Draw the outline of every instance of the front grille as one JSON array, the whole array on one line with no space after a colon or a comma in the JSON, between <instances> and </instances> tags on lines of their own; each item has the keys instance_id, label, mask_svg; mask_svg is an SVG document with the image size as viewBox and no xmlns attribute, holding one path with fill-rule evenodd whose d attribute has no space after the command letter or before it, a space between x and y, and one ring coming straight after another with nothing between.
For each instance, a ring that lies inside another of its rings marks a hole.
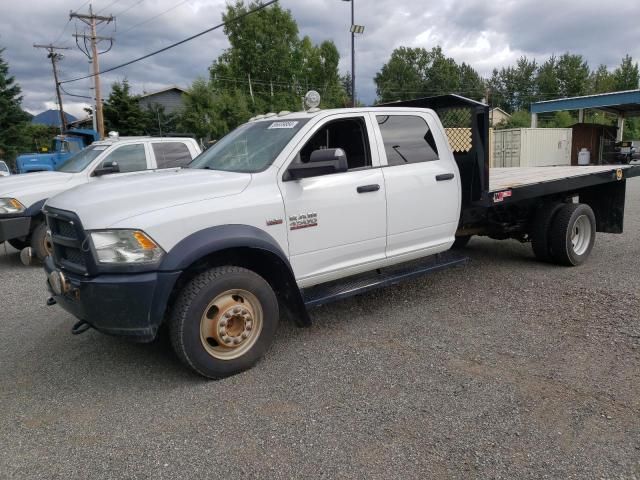
<instances>
[{"instance_id":1,"label":"front grille","mask_svg":"<svg viewBox=\"0 0 640 480\"><path fill-rule=\"evenodd\" d=\"M52 234L51 238L53 246L53 257L56 264L60 267L81 274L87 273L87 255L89 254L82 246L87 244L85 234L76 215L70 212L48 208L46 213L47 223Z\"/></svg>"},{"instance_id":2,"label":"front grille","mask_svg":"<svg viewBox=\"0 0 640 480\"><path fill-rule=\"evenodd\" d=\"M76 264L82 267L82 268L86 268L86 264L85 260L84 255L79 249L66 247L62 247L63 253L63 257L67 262L72 264Z\"/></svg>"},{"instance_id":3,"label":"front grille","mask_svg":"<svg viewBox=\"0 0 640 480\"><path fill-rule=\"evenodd\" d=\"M69 222L61 220L58 220L54 222L56 226L55 229L55 233L68 238L75 239L77 238L77 234L73 224Z\"/></svg>"}]
</instances>

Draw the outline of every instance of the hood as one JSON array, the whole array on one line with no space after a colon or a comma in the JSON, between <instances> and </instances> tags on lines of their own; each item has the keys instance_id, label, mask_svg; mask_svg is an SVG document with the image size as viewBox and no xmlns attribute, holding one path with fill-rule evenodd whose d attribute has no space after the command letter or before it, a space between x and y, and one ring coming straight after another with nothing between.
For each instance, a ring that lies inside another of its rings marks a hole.
<instances>
[{"instance_id":1,"label":"hood","mask_svg":"<svg viewBox=\"0 0 640 480\"><path fill-rule=\"evenodd\" d=\"M110 178L105 177L93 182L66 191L50 199L45 205L74 212L80 217L85 229L107 228L120 221L146 213L188 203L238 194L246 188L251 179L251 174L198 169L186 169L182 170L156 171L144 174Z\"/></svg>"},{"instance_id":2,"label":"hood","mask_svg":"<svg viewBox=\"0 0 640 480\"><path fill-rule=\"evenodd\" d=\"M75 176L71 173L52 171L46 171L24 174L12 175L3 179L0 183L0 198L10 197L15 198L28 207L36 202L47 198L58 193L68 187L67 183Z\"/></svg>"}]
</instances>

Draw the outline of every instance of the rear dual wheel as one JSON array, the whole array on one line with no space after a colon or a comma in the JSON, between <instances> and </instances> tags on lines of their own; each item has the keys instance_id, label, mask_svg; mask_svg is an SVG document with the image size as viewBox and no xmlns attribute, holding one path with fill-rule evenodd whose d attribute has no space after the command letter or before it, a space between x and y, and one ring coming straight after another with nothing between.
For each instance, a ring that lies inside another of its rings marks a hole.
<instances>
[{"instance_id":1,"label":"rear dual wheel","mask_svg":"<svg viewBox=\"0 0 640 480\"><path fill-rule=\"evenodd\" d=\"M252 367L266 352L274 339L279 317L278 304L275 294L268 282L252 271L239 267L225 266L211 269L197 276L186 285L180 293L169 320L169 328L172 345L178 357L189 367L201 375L215 379L227 377Z\"/></svg>"},{"instance_id":2,"label":"rear dual wheel","mask_svg":"<svg viewBox=\"0 0 640 480\"><path fill-rule=\"evenodd\" d=\"M540 209L535 218L530 232L534 253L538 259L568 266L576 266L582 264L588 257L595 243L596 225L595 215L589 205L572 203L566 204L559 203L549 205Z\"/></svg>"}]
</instances>

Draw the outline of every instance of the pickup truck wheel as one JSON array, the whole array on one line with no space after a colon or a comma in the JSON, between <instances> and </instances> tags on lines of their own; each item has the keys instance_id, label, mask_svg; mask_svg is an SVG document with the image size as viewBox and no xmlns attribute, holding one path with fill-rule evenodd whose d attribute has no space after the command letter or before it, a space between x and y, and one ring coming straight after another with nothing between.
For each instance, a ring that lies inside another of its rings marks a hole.
<instances>
[{"instance_id":1,"label":"pickup truck wheel","mask_svg":"<svg viewBox=\"0 0 640 480\"><path fill-rule=\"evenodd\" d=\"M469 242L472 236L470 235L466 235L464 236L456 236L453 244L451 248L455 250L465 248Z\"/></svg>"},{"instance_id":2,"label":"pickup truck wheel","mask_svg":"<svg viewBox=\"0 0 640 480\"><path fill-rule=\"evenodd\" d=\"M534 254L538 260L545 262L549 262L553 261L550 242L550 232L553 220L557 212L566 204L560 203L551 203L540 207L537 211L533 220L529 234L531 239L532 247Z\"/></svg>"},{"instance_id":3,"label":"pickup truck wheel","mask_svg":"<svg viewBox=\"0 0 640 480\"><path fill-rule=\"evenodd\" d=\"M172 346L180 359L193 370L203 376L214 379L220 379L251 368L266 352L273 340L278 325L279 315L277 298L268 282L252 271L238 267L226 266L211 269L197 276L186 285L180 293L170 316L169 325Z\"/></svg>"},{"instance_id":4,"label":"pickup truck wheel","mask_svg":"<svg viewBox=\"0 0 640 480\"><path fill-rule=\"evenodd\" d=\"M35 254L40 261L44 261L47 256L51 255L52 249L51 239L48 234L48 229L47 224L43 222L38 225L34 230L31 236L30 244Z\"/></svg>"},{"instance_id":5,"label":"pickup truck wheel","mask_svg":"<svg viewBox=\"0 0 640 480\"><path fill-rule=\"evenodd\" d=\"M575 266L582 264L588 257L594 245L596 232L596 225L595 216L591 208L585 204L565 204L554 217L550 233L551 243L551 253L555 262L562 265Z\"/></svg>"}]
</instances>

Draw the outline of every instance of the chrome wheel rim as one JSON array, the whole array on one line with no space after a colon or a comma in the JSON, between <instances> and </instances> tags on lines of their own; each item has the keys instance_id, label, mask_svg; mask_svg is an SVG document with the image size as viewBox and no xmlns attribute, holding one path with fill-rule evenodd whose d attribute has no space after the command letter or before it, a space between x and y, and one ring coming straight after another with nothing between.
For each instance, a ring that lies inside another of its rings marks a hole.
<instances>
[{"instance_id":1,"label":"chrome wheel rim","mask_svg":"<svg viewBox=\"0 0 640 480\"><path fill-rule=\"evenodd\" d=\"M240 289L232 289L224 292L215 297L206 307L201 317L200 334L202 344L208 354L219 360L230 360L238 358L248 352L255 344L260 335L263 324L263 311L259 300L250 292Z\"/></svg>"},{"instance_id":2,"label":"chrome wheel rim","mask_svg":"<svg viewBox=\"0 0 640 480\"><path fill-rule=\"evenodd\" d=\"M586 215L581 215L575 221L572 229L571 240L573 250L576 255L583 255L587 250L591 242L592 228L591 223Z\"/></svg>"}]
</instances>

